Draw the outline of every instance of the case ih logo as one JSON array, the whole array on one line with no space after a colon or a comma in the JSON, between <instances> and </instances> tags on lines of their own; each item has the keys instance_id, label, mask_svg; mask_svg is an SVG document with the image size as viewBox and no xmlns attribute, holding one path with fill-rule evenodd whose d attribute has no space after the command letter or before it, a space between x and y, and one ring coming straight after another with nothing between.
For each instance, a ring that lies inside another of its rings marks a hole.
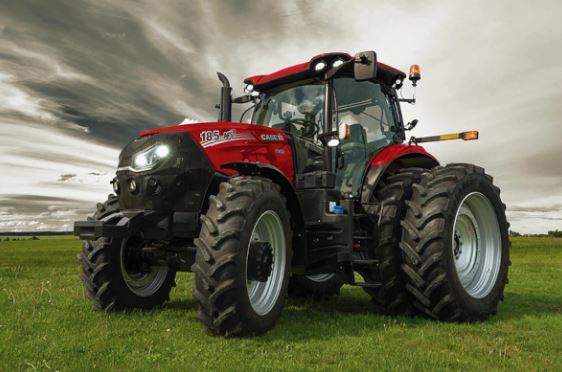
<instances>
[{"instance_id":1,"label":"case ih logo","mask_svg":"<svg viewBox=\"0 0 562 372\"><path fill-rule=\"evenodd\" d=\"M283 141L284 139L284 137L280 134L263 134L259 137L264 141Z\"/></svg>"},{"instance_id":2,"label":"case ih logo","mask_svg":"<svg viewBox=\"0 0 562 372\"><path fill-rule=\"evenodd\" d=\"M200 135L201 142L200 143L203 148L205 148L218 145L232 141L245 140L255 140L255 137L250 133L237 133L235 129L231 129L221 133L221 130L210 130L201 132Z\"/></svg>"}]
</instances>

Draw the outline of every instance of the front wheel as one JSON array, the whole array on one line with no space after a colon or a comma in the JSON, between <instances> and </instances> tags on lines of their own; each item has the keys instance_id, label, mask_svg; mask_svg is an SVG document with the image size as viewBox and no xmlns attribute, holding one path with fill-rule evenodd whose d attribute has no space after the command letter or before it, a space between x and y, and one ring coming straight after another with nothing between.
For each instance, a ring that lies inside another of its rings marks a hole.
<instances>
[{"instance_id":1,"label":"front wheel","mask_svg":"<svg viewBox=\"0 0 562 372\"><path fill-rule=\"evenodd\" d=\"M133 308L150 309L161 305L168 299L171 289L175 284L175 271L166 266L152 265L144 260L140 251L145 243L141 238L131 237L127 238L99 238L95 240L85 240L82 251L79 257L82 267L80 276L84 285L86 293L96 309L104 311L124 310ZM117 198L113 195L109 195L108 201L97 204L97 209L91 220L108 219L116 223L118 217L112 218L119 211Z\"/></svg>"},{"instance_id":2,"label":"front wheel","mask_svg":"<svg viewBox=\"0 0 562 372\"><path fill-rule=\"evenodd\" d=\"M100 238L94 241L85 241L80 258L82 265L81 278L88 296L96 309L104 311L116 311L134 308L149 309L160 306L168 299L171 289L175 284L175 272L166 266L152 266L140 259L137 253L143 244L142 240L133 238L127 239L107 238Z\"/></svg>"},{"instance_id":3,"label":"front wheel","mask_svg":"<svg viewBox=\"0 0 562 372\"><path fill-rule=\"evenodd\" d=\"M435 167L431 172L424 175L420 183L414 185L414 190L403 225L403 236L400 244L403 254L404 263L402 267L408 282L406 286L417 308L433 318L452 321L468 321L483 320L496 313L498 304L503 298L503 293L507 280L509 260L509 248L508 225L505 215L505 206L501 201L498 188L492 184L492 177L484 173L484 169L468 164L452 164L445 167Z\"/></svg>"},{"instance_id":4,"label":"front wheel","mask_svg":"<svg viewBox=\"0 0 562 372\"><path fill-rule=\"evenodd\" d=\"M238 336L250 336L264 333L273 327L280 314L286 299L291 266L291 240L290 217L285 199L281 193L279 187L269 179L258 177L245 177L239 176L221 184L219 194L210 197L209 209L202 217L202 228L199 238L195 240L197 251L195 263L192 267L196 280L196 286L193 291L193 297L199 304L198 316L208 332L213 335Z\"/></svg>"}]
</instances>

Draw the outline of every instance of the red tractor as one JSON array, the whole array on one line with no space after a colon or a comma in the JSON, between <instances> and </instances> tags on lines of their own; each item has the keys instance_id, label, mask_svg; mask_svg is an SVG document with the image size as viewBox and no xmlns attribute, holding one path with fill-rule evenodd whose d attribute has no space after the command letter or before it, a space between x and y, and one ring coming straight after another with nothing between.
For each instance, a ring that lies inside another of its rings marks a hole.
<instances>
[{"instance_id":1,"label":"red tractor","mask_svg":"<svg viewBox=\"0 0 562 372\"><path fill-rule=\"evenodd\" d=\"M223 85L218 122L180 125L143 132L122 150L113 186L115 194L102 204L91 219L75 223L75 234L84 239L81 277L91 301L98 310L115 311L133 308L152 309L168 301L177 271L192 271L195 275L193 298L199 305L198 318L212 335L245 336L263 334L274 326L288 295L328 298L338 293L343 283L362 287L372 298L377 309L388 314L424 314L439 321L479 321L495 314L507 280L509 257L508 225L499 189L481 167L469 164L442 165L418 143L446 139L477 139L478 132L412 139L405 145L405 133L418 122L404 123L399 102L413 102L398 95L407 74L377 61L373 51L355 54L328 53L313 57L310 61L269 74L246 78L246 95L233 99L227 78L219 73ZM232 103L252 103L253 114L248 123L234 123L231 119ZM415 86L420 77L418 66L412 65L409 78Z\"/></svg>"}]
</instances>

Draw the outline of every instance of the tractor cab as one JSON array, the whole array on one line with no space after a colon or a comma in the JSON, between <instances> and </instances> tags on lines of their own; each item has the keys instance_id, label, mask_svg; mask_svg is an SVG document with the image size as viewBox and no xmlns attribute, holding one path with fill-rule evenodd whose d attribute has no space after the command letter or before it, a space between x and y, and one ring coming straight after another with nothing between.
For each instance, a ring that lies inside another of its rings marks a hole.
<instances>
[{"instance_id":1,"label":"tractor cab","mask_svg":"<svg viewBox=\"0 0 562 372\"><path fill-rule=\"evenodd\" d=\"M246 79L247 88L253 95L256 104L251 123L283 130L291 140L295 150L295 173L300 174L322 170L335 172L337 188L347 197L358 197L367 164L379 150L393 143L401 143L405 137L398 100L393 87L407 76L402 72L377 62L374 53L362 60L358 57L354 58L344 53L329 53L312 58L308 64L299 64L268 75L254 76ZM364 75L358 81L354 67L354 63L372 65L370 74ZM337 141L325 141L335 132L341 133ZM325 147L336 147L333 152Z\"/></svg>"}]
</instances>

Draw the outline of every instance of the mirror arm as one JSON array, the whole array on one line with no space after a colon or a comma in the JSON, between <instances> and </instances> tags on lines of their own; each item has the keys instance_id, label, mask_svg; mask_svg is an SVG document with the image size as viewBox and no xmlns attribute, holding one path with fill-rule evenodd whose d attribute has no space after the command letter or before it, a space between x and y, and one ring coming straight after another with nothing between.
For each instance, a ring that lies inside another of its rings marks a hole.
<instances>
[{"instance_id":1,"label":"mirror arm","mask_svg":"<svg viewBox=\"0 0 562 372\"><path fill-rule=\"evenodd\" d=\"M404 129L405 131L409 131L415 128L418 123L418 119L415 119L413 120L407 124L407 125Z\"/></svg>"},{"instance_id":2,"label":"mirror arm","mask_svg":"<svg viewBox=\"0 0 562 372\"><path fill-rule=\"evenodd\" d=\"M318 140L324 145L327 146L328 143L330 139L337 138L338 132L339 131L332 131L323 133L317 135Z\"/></svg>"},{"instance_id":3,"label":"mirror arm","mask_svg":"<svg viewBox=\"0 0 562 372\"><path fill-rule=\"evenodd\" d=\"M241 104L250 102L252 99L253 98L249 95L243 95L232 99L232 103Z\"/></svg>"},{"instance_id":4,"label":"mirror arm","mask_svg":"<svg viewBox=\"0 0 562 372\"><path fill-rule=\"evenodd\" d=\"M410 98L398 98L399 103L400 102L404 102L412 104L415 104L416 103L416 99L414 98L408 99Z\"/></svg>"},{"instance_id":5,"label":"mirror arm","mask_svg":"<svg viewBox=\"0 0 562 372\"><path fill-rule=\"evenodd\" d=\"M317 136L320 141L321 139L321 141L327 138L334 137L338 135L338 131L336 129L335 131L331 131L323 133L322 133Z\"/></svg>"}]
</instances>

